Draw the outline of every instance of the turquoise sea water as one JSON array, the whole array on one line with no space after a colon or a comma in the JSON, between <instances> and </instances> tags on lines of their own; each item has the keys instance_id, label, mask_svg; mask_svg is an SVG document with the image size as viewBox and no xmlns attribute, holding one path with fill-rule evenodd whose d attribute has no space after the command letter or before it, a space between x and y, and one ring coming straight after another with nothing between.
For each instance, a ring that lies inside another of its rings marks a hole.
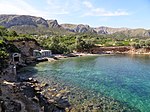
<instances>
[{"instance_id":1,"label":"turquoise sea water","mask_svg":"<svg viewBox=\"0 0 150 112\"><path fill-rule=\"evenodd\" d=\"M143 112L150 112L150 56L142 56L138 55L134 56L115 55L113 56L99 56L85 57L81 57L66 59L50 63L49 62L37 64L34 68L38 71L37 72L35 76L43 79L48 80L51 78L53 78L59 81L76 86L82 89L83 88L89 91L93 91L96 93L101 93L106 96L109 97L116 99L138 109Z\"/></svg>"}]
</instances>

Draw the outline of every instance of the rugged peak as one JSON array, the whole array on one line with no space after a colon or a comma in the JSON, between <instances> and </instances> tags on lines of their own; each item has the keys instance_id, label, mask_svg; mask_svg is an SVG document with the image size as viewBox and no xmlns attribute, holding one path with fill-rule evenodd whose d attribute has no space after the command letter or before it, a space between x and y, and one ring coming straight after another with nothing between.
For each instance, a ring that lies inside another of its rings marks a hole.
<instances>
[{"instance_id":1,"label":"rugged peak","mask_svg":"<svg viewBox=\"0 0 150 112\"><path fill-rule=\"evenodd\" d=\"M60 27L60 26L57 21L58 20L47 20L47 22L49 26L49 27L54 28Z\"/></svg>"},{"instance_id":2,"label":"rugged peak","mask_svg":"<svg viewBox=\"0 0 150 112\"><path fill-rule=\"evenodd\" d=\"M94 29L92 28L88 25L78 24L79 25L73 24L61 24L62 27L67 30L73 32L83 33L90 32L95 33Z\"/></svg>"}]
</instances>

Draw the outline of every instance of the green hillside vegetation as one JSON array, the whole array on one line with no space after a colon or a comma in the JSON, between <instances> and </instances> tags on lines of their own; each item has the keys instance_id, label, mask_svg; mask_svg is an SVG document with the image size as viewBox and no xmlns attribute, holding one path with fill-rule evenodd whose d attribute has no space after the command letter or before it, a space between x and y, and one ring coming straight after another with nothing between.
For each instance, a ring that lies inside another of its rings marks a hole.
<instances>
[{"instance_id":1,"label":"green hillside vegetation","mask_svg":"<svg viewBox=\"0 0 150 112\"><path fill-rule=\"evenodd\" d=\"M74 51L85 51L94 46L94 42L93 38L87 38L83 36L85 35L71 35L65 36L67 35L62 36L58 36L54 35L46 38L40 37L36 37L35 39L42 45L46 48L52 50L53 53L64 54L70 53Z\"/></svg>"},{"instance_id":2,"label":"green hillside vegetation","mask_svg":"<svg viewBox=\"0 0 150 112\"><path fill-rule=\"evenodd\" d=\"M4 69L7 65L7 62L9 55L6 48L6 43L2 40L0 40L0 73L3 67Z\"/></svg>"},{"instance_id":3,"label":"green hillside vegetation","mask_svg":"<svg viewBox=\"0 0 150 112\"><path fill-rule=\"evenodd\" d=\"M53 28L41 27L27 26L22 26L24 27L20 26L15 26L8 29L16 31L19 33L17 34L33 34L42 35L40 34L44 35L46 34L49 35L66 35L75 34L72 32L70 32L62 28Z\"/></svg>"},{"instance_id":4,"label":"green hillside vegetation","mask_svg":"<svg viewBox=\"0 0 150 112\"><path fill-rule=\"evenodd\" d=\"M141 38L137 37L138 38L132 37L130 37L123 34L118 34L116 33L108 35L100 35L93 33L73 33L61 30L62 29L54 29L54 28L48 31L49 33L44 34L41 32L35 33L30 33L30 34L25 32L26 29L22 29L24 33L19 33L17 34L14 30L10 29L6 29L5 27L1 26L0 27L0 50L1 54L0 55L2 61L5 56L6 59L8 55L7 54L11 52L19 52L11 42L11 41L16 40L32 39L35 40L42 46L46 49L48 49L52 50L52 53L65 54L66 54L70 53L74 51L81 52L86 52L91 48L95 46L102 46L106 47L113 46L132 46L136 48L145 48L150 46L150 40L148 37L143 40L142 36ZM35 30L31 28L27 30ZM43 31L45 30L43 27ZM8 43L9 40L9 45Z\"/></svg>"}]
</instances>

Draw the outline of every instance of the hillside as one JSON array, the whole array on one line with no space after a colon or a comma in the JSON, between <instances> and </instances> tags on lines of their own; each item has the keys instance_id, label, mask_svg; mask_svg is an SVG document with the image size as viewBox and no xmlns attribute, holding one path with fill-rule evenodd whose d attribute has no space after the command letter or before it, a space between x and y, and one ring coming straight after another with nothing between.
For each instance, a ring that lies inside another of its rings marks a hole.
<instances>
[{"instance_id":1,"label":"hillside","mask_svg":"<svg viewBox=\"0 0 150 112\"><path fill-rule=\"evenodd\" d=\"M119 28L115 28L107 27L103 26L95 28L88 26L90 25L76 24L60 24L56 21L58 20L45 20L44 18L40 17L31 16L25 15L0 15L0 25L10 29L14 30L19 33L23 33L38 34L57 34L62 35L78 33L85 33L102 34L113 34L124 35L128 37L149 37L150 35L150 30L140 29Z\"/></svg>"}]
</instances>

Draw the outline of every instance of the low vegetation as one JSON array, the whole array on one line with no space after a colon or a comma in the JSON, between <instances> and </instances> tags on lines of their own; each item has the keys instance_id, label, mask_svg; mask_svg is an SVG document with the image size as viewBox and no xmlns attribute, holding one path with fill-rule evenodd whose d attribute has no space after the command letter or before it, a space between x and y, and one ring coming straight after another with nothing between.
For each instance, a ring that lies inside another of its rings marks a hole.
<instances>
[{"instance_id":1,"label":"low vegetation","mask_svg":"<svg viewBox=\"0 0 150 112\"><path fill-rule=\"evenodd\" d=\"M6 43L2 40L0 40L0 73L3 67L4 69L7 65L7 63L9 55L6 48Z\"/></svg>"}]
</instances>

